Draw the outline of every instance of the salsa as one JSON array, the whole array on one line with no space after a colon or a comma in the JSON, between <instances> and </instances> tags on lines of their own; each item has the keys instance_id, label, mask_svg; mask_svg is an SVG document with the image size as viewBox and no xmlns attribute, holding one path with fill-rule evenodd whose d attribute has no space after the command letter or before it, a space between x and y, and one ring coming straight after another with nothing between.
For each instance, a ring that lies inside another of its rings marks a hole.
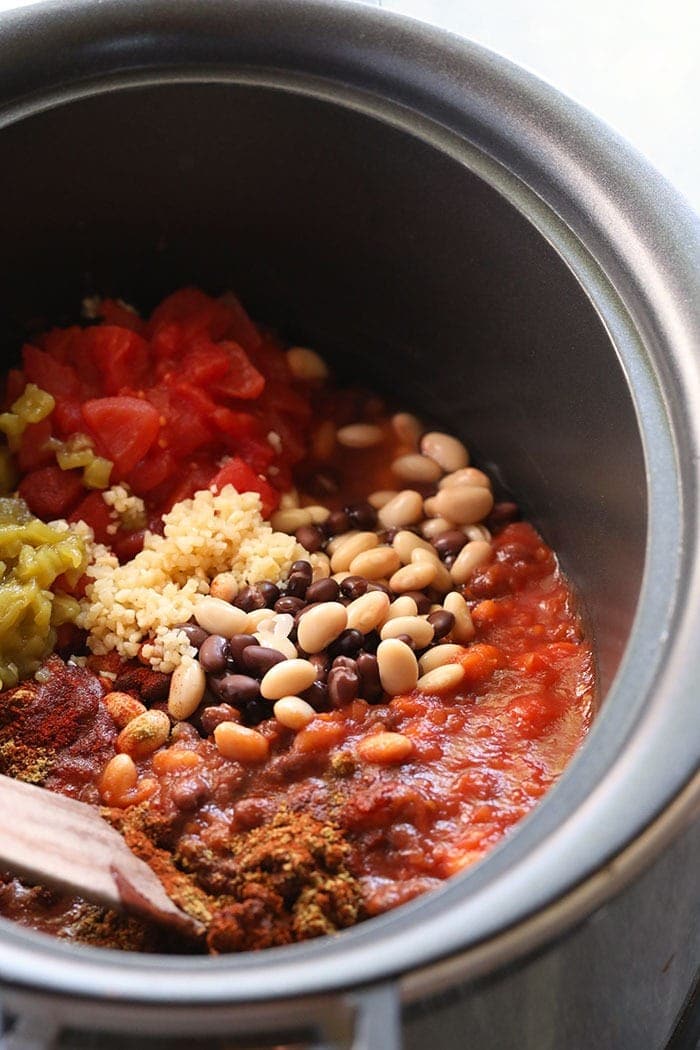
<instances>
[{"instance_id":1,"label":"salsa","mask_svg":"<svg viewBox=\"0 0 700 1050\"><path fill-rule=\"evenodd\" d=\"M103 324L52 332L38 341L44 387L57 402L48 422L51 437L63 442L87 431L94 454L110 462L120 487L86 493L79 466L67 469L84 489L62 512L92 528L98 546L77 593L81 611L37 676L0 693L0 771L96 805L155 870L174 902L204 923L207 935L196 943L80 900L0 875L0 915L59 936L134 950L221 952L257 949L336 932L420 895L480 859L544 796L582 743L594 713L593 659L572 592L552 552L511 501L496 498L488 476L470 464L465 445L364 392L335 389L319 356L259 332L232 297L215 300L191 289L168 298L146 321L112 300L98 304ZM49 439L53 463L32 455L24 437L15 445L20 495L42 517L31 490L42 471L62 472ZM39 374L25 347L24 373L9 376L7 408ZM184 352L189 366L176 372L211 400L197 410L173 368ZM151 467L171 455L176 441L180 464L153 486ZM245 431L221 428L215 412L248 415ZM134 527L145 513L151 532ZM180 415L186 404L193 435Z\"/></svg>"}]
</instances>

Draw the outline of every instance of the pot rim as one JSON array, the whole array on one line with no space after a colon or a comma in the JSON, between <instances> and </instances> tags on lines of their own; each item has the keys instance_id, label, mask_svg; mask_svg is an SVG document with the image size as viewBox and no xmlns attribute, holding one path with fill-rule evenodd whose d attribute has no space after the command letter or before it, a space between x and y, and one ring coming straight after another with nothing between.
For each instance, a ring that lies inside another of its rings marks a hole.
<instances>
[{"instance_id":1,"label":"pot rim","mask_svg":"<svg viewBox=\"0 0 700 1050\"><path fill-rule=\"evenodd\" d=\"M700 366L693 348L700 342L699 232L697 220L671 187L610 130L569 100L531 75L477 45L377 9L327 0L180 0L176 9L166 0L56 0L0 15L0 126L68 99L138 84L214 81L274 86L351 106L453 152L507 196L540 230L580 279L609 331L632 388L647 463L649 519L647 560L638 613L622 665L588 741L554 790L485 861L431 894L331 939L222 959L145 956L68 946L4 922L0 953L0 979L10 985L81 997L104 996L119 1003L239 1004L340 990L418 969L405 988L433 986L479 973L484 945L503 946L510 961L564 930L623 885L681 828L700 798L700 728L695 711L695 684L700 678L700 560L697 555L700 442Z\"/></svg>"}]
</instances>

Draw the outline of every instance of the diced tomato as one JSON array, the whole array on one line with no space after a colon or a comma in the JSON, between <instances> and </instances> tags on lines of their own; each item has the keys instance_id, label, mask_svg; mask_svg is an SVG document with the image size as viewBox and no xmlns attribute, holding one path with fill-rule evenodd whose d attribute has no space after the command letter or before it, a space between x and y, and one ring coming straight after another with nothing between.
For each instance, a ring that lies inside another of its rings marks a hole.
<instances>
[{"instance_id":1,"label":"diced tomato","mask_svg":"<svg viewBox=\"0 0 700 1050\"><path fill-rule=\"evenodd\" d=\"M227 352L229 363L228 373L221 379L212 384L212 390L221 397L249 400L258 398L265 388L266 381L264 377L253 364L243 348L235 342L227 341L218 345Z\"/></svg>"},{"instance_id":2,"label":"diced tomato","mask_svg":"<svg viewBox=\"0 0 700 1050\"><path fill-rule=\"evenodd\" d=\"M194 348L185 355L178 373L186 378L190 384L206 386L219 380L228 374L231 365L230 356L223 346L219 346L207 340L198 340Z\"/></svg>"},{"instance_id":3,"label":"diced tomato","mask_svg":"<svg viewBox=\"0 0 700 1050\"><path fill-rule=\"evenodd\" d=\"M93 530L96 541L107 545L111 544L113 537L107 530L114 520L111 515L110 508L105 502L100 492L94 491L85 496L69 517L69 521L73 522L81 520L87 523Z\"/></svg>"},{"instance_id":4,"label":"diced tomato","mask_svg":"<svg viewBox=\"0 0 700 1050\"><path fill-rule=\"evenodd\" d=\"M220 306L227 308L227 322L225 330L221 331L219 338L226 337L234 340L248 352L256 349L261 344L261 335L258 329L249 316L236 296L231 293L226 293L217 301Z\"/></svg>"},{"instance_id":5,"label":"diced tomato","mask_svg":"<svg viewBox=\"0 0 700 1050\"><path fill-rule=\"evenodd\" d=\"M71 366L63 364L48 353L30 344L25 344L22 351L24 371L27 381L35 384L52 395L56 400L75 399L79 397L80 391L80 380L75 370Z\"/></svg>"},{"instance_id":6,"label":"diced tomato","mask_svg":"<svg viewBox=\"0 0 700 1050\"><path fill-rule=\"evenodd\" d=\"M116 475L120 478L129 473L146 454L157 439L160 432L160 418L157 409L147 401L131 397L108 397L89 400L82 406L83 417L99 446L114 464Z\"/></svg>"},{"instance_id":7,"label":"diced tomato","mask_svg":"<svg viewBox=\"0 0 700 1050\"><path fill-rule=\"evenodd\" d=\"M253 470L257 474L264 474L275 459L275 451L266 439L245 439L238 442L236 450L238 454Z\"/></svg>"},{"instance_id":8,"label":"diced tomato","mask_svg":"<svg viewBox=\"0 0 700 1050\"><path fill-rule=\"evenodd\" d=\"M137 463L125 479L135 494L142 496L161 485L179 469L177 462L169 450L160 448L156 446L151 449L146 457Z\"/></svg>"},{"instance_id":9,"label":"diced tomato","mask_svg":"<svg viewBox=\"0 0 700 1050\"><path fill-rule=\"evenodd\" d=\"M238 492L258 492L261 498L263 516L268 517L276 509L279 503L279 495L265 479L256 474L248 464L238 457L232 457L210 481L210 486L218 490L229 484L233 485Z\"/></svg>"},{"instance_id":10,"label":"diced tomato","mask_svg":"<svg viewBox=\"0 0 700 1050\"><path fill-rule=\"evenodd\" d=\"M113 325L123 328L129 329L139 334L143 334L145 330L145 324L139 315L116 300L110 299L103 299L100 305L100 316L106 325Z\"/></svg>"},{"instance_id":11,"label":"diced tomato","mask_svg":"<svg viewBox=\"0 0 700 1050\"><path fill-rule=\"evenodd\" d=\"M242 441L260 434L261 429L259 421L249 413L233 411L224 407L216 407L212 413L212 418L218 429L231 438Z\"/></svg>"},{"instance_id":12,"label":"diced tomato","mask_svg":"<svg viewBox=\"0 0 700 1050\"><path fill-rule=\"evenodd\" d=\"M118 530L116 534L111 537L111 546L118 559L122 563L132 560L143 548L143 544L146 530L141 529L134 531L128 531Z\"/></svg>"},{"instance_id":13,"label":"diced tomato","mask_svg":"<svg viewBox=\"0 0 700 1050\"><path fill-rule=\"evenodd\" d=\"M312 414L311 406L307 398L297 391L286 385L277 381L268 381L264 393L261 398L261 407L273 409L285 413L303 421L310 419Z\"/></svg>"},{"instance_id":14,"label":"diced tomato","mask_svg":"<svg viewBox=\"0 0 700 1050\"><path fill-rule=\"evenodd\" d=\"M72 353L75 345L79 340L84 330L80 327L75 325L65 328L55 328L48 331L36 340L40 347L48 353L56 360L65 363L72 360Z\"/></svg>"},{"instance_id":15,"label":"diced tomato","mask_svg":"<svg viewBox=\"0 0 700 1050\"><path fill-rule=\"evenodd\" d=\"M102 392L107 395L116 395L127 387L138 388L146 377L149 367L149 355L148 344L140 335L127 329L110 325L101 325L87 329L83 339L100 373Z\"/></svg>"},{"instance_id":16,"label":"diced tomato","mask_svg":"<svg viewBox=\"0 0 700 1050\"><path fill-rule=\"evenodd\" d=\"M31 424L27 426L22 436L18 456L18 463L20 470L24 473L53 462L55 457L50 442L52 435L52 428L50 416L35 424Z\"/></svg>"},{"instance_id":17,"label":"diced tomato","mask_svg":"<svg viewBox=\"0 0 700 1050\"><path fill-rule=\"evenodd\" d=\"M215 406L205 392L186 383L181 383L169 390L164 384L147 392L148 399L154 402L165 422L160 439L176 459L189 456L211 442L214 437L214 431L207 420Z\"/></svg>"},{"instance_id":18,"label":"diced tomato","mask_svg":"<svg viewBox=\"0 0 700 1050\"><path fill-rule=\"evenodd\" d=\"M3 403L4 410L9 410L12 404L17 400L24 390L26 385L26 379L23 372L17 369L12 369L7 373Z\"/></svg>"},{"instance_id":19,"label":"diced tomato","mask_svg":"<svg viewBox=\"0 0 700 1050\"><path fill-rule=\"evenodd\" d=\"M63 471L57 466L48 466L31 472L20 482L19 492L33 514L44 520L51 520L67 516L77 503L84 491L81 474L73 471Z\"/></svg>"},{"instance_id":20,"label":"diced tomato","mask_svg":"<svg viewBox=\"0 0 700 1050\"><path fill-rule=\"evenodd\" d=\"M51 416L57 433L61 438L66 438L73 434L84 431L84 423L81 405L79 400L58 401Z\"/></svg>"},{"instance_id":21,"label":"diced tomato","mask_svg":"<svg viewBox=\"0 0 700 1050\"><path fill-rule=\"evenodd\" d=\"M267 379L282 383L290 383L292 377L282 345L267 334L258 344L251 354L251 358L258 369L264 374ZM250 348L241 340L240 341L250 353Z\"/></svg>"},{"instance_id":22,"label":"diced tomato","mask_svg":"<svg viewBox=\"0 0 700 1050\"><path fill-rule=\"evenodd\" d=\"M167 324L158 329L151 337L151 348L156 360L163 360L169 363L172 359L177 358L180 349L182 338L179 326L172 324Z\"/></svg>"},{"instance_id":23,"label":"diced tomato","mask_svg":"<svg viewBox=\"0 0 700 1050\"><path fill-rule=\"evenodd\" d=\"M185 470L179 473L174 488L172 484L164 486L162 490L153 494L154 501L161 513L167 513L177 503L183 500L191 498L195 492L206 489L210 486L212 479L216 472L216 467L208 462L195 461L189 463Z\"/></svg>"}]
</instances>

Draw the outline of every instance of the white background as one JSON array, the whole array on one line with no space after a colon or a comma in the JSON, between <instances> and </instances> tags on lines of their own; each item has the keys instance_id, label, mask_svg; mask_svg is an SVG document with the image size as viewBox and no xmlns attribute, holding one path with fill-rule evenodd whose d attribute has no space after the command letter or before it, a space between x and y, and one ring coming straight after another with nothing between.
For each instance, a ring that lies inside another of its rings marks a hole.
<instances>
[{"instance_id":1,"label":"white background","mask_svg":"<svg viewBox=\"0 0 700 1050\"><path fill-rule=\"evenodd\" d=\"M635 145L700 211L700 0L461 0L363 0L372 5L427 21L472 39L519 63L589 108ZM0 0L0 11L37 2L41 0Z\"/></svg>"}]
</instances>

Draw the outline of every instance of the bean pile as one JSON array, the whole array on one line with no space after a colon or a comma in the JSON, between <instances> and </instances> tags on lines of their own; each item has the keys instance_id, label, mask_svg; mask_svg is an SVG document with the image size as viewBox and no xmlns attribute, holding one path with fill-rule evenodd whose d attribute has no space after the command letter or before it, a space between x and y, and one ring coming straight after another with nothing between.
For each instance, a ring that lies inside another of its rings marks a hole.
<instances>
[{"instance_id":1,"label":"bean pile","mask_svg":"<svg viewBox=\"0 0 700 1050\"><path fill-rule=\"evenodd\" d=\"M445 433L425 433L416 418L400 412L389 421L404 450L391 464L394 476L417 487L373 492L368 499L333 510L319 505L301 506L293 494L271 518L273 529L293 534L309 556L294 563L286 583L261 582L239 591L225 572L213 580L210 594L198 602L193 621L180 626L199 655L185 659L171 676L167 710L174 720L194 719L225 756L244 763L259 763L268 757L268 739L254 728L270 717L294 732L304 728L321 712L344 707L360 697L372 705L416 689L436 695L457 688L465 674L459 660L475 631L462 588L476 569L491 560L490 532L481 522L493 511L494 500L488 475L470 466L465 445ZM342 427L333 438L347 449L363 450L384 440L384 430L379 424L357 423ZM386 761L399 761L408 754L401 741L389 741ZM372 758L373 743L366 760L382 762L382 756Z\"/></svg>"}]
</instances>

